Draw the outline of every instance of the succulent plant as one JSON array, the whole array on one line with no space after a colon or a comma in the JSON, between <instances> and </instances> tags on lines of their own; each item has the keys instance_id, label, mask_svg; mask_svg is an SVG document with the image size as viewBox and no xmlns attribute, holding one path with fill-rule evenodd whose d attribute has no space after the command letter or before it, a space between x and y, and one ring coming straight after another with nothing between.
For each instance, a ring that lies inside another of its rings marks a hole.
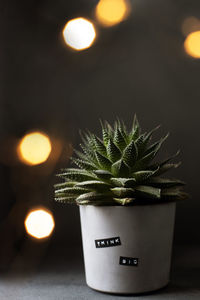
<instances>
[{"instance_id":1,"label":"succulent plant","mask_svg":"<svg viewBox=\"0 0 200 300\"><path fill-rule=\"evenodd\" d=\"M72 157L72 162L79 168L64 168L57 176L62 177L64 181L55 185L55 200L60 202L69 203L75 203L81 205L122 205L149 204L184 199L187 195L181 191L184 182L174 179L168 179L160 176L169 170L178 167L181 163L170 163L178 154L178 153L161 162L152 162L168 135L167 135L152 144L149 143L154 132L159 126L147 133L142 133L137 117L135 115L132 127L128 132L124 123L118 120L115 122L113 127L107 122L101 122L102 134L102 139L89 132L81 134L82 144L80 144L82 151L75 151L76 157Z\"/></svg>"}]
</instances>

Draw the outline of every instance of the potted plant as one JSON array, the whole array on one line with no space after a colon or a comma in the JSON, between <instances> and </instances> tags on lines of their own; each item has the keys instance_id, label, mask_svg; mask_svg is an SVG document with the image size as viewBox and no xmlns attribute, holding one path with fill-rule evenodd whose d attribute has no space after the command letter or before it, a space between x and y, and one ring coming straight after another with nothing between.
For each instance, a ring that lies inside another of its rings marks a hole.
<instances>
[{"instance_id":1,"label":"potted plant","mask_svg":"<svg viewBox=\"0 0 200 300\"><path fill-rule=\"evenodd\" d=\"M79 168L64 168L58 176L63 178L64 182L55 185L55 200L59 202L79 204L80 209L83 249L87 284L92 288L103 292L127 294L132 293L142 293L156 290L167 285L169 278L171 254L173 235L176 201L185 198L186 194L182 192L181 188L184 184L181 180L167 179L161 176L167 171L178 167L180 163L171 163L172 159L176 157L178 153L162 162L152 162L168 135L153 143L149 144L151 138L156 128L147 133L142 133L138 121L135 115L132 128L129 132L123 122L117 120L112 128L108 122L101 123L102 131L102 139L89 132L82 134L81 152L75 150L76 157L72 158L73 163Z\"/></svg>"}]
</instances>

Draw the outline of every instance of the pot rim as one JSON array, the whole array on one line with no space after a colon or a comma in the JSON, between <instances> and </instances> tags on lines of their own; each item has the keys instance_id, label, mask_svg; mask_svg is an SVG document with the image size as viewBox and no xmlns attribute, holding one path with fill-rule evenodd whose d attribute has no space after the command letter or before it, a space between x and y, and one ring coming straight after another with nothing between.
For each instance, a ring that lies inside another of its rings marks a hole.
<instances>
[{"instance_id":1,"label":"pot rim","mask_svg":"<svg viewBox=\"0 0 200 300\"><path fill-rule=\"evenodd\" d=\"M93 204L77 205L80 207L94 207L96 208L107 207L105 208L110 207L115 208L113 207L120 208L128 208L141 207L158 206L160 206L172 204L176 204L177 201L164 201L166 202L161 203L163 202L156 203L155 201L155 203L147 204L142 204L126 205L91 205Z\"/></svg>"}]
</instances>

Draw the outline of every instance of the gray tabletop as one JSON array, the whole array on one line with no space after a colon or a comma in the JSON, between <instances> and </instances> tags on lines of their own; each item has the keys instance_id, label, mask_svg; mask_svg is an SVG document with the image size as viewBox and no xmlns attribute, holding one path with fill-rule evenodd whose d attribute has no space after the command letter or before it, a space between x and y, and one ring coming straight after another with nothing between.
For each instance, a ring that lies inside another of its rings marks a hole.
<instances>
[{"instance_id":1,"label":"gray tabletop","mask_svg":"<svg viewBox=\"0 0 200 300\"><path fill-rule=\"evenodd\" d=\"M124 299L131 298L143 300L156 299L200 299L200 246L188 246L180 247L174 248L173 253L171 277L171 281L169 285L163 289L153 293L144 295L132 295L128 296L110 295L97 292L89 288L85 283L83 262L80 248L68 251L66 256L66 250L61 247L56 249L50 249L38 265L33 261L32 268L29 263L23 265L22 260L18 259L18 263L15 263L13 268L5 273L1 274L0 283L0 299L26 300L39 299L65 299L69 300L82 299L86 300L95 299Z\"/></svg>"}]
</instances>

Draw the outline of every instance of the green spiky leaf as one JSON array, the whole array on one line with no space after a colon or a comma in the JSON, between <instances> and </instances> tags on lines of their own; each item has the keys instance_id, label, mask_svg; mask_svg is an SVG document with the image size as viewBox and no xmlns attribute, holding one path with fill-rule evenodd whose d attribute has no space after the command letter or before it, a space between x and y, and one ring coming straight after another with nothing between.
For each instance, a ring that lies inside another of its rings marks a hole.
<instances>
[{"instance_id":1,"label":"green spiky leaf","mask_svg":"<svg viewBox=\"0 0 200 300\"><path fill-rule=\"evenodd\" d=\"M107 153L108 157L111 162L116 162L121 156L121 152L117 146L115 145L111 139L109 139L107 146Z\"/></svg>"},{"instance_id":2,"label":"green spiky leaf","mask_svg":"<svg viewBox=\"0 0 200 300\"><path fill-rule=\"evenodd\" d=\"M111 163L109 159L105 157L98 152L97 151L95 152L97 160L99 165L102 169L110 171L112 163Z\"/></svg>"},{"instance_id":3,"label":"green spiky leaf","mask_svg":"<svg viewBox=\"0 0 200 300\"><path fill-rule=\"evenodd\" d=\"M65 195L60 197L56 196L54 197L56 198L54 198L56 202L65 203L72 204L76 203L76 197L72 196L69 196L65 194Z\"/></svg>"},{"instance_id":4,"label":"green spiky leaf","mask_svg":"<svg viewBox=\"0 0 200 300\"><path fill-rule=\"evenodd\" d=\"M124 160L120 160L116 162L112 165L111 170L112 174L117 177L120 176L127 176L129 173L129 169L127 165L122 161Z\"/></svg>"},{"instance_id":5,"label":"green spiky leaf","mask_svg":"<svg viewBox=\"0 0 200 300\"><path fill-rule=\"evenodd\" d=\"M134 141L131 141L129 145L124 149L123 155L123 159L126 164L130 167L134 166L135 163L137 159L138 151Z\"/></svg>"},{"instance_id":6,"label":"green spiky leaf","mask_svg":"<svg viewBox=\"0 0 200 300\"><path fill-rule=\"evenodd\" d=\"M72 158L73 163L77 165L79 168L87 170L93 170L98 168L94 165L96 164L90 163L90 162L75 158Z\"/></svg>"},{"instance_id":7,"label":"green spiky leaf","mask_svg":"<svg viewBox=\"0 0 200 300\"><path fill-rule=\"evenodd\" d=\"M98 178L99 179L105 181L107 181L112 177L112 173L108 172L110 171L102 170L94 170L93 172Z\"/></svg>"},{"instance_id":8,"label":"green spiky leaf","mask_svg":"<svg viewBox=\"0 0 200 300\"><path fill-rule=\"evenodd\" d=\"M63 195L64 196L65 194L70 195L79 195L88 191L88 189L80 187L76 187L76 186L74 187L66 187L59 189L55 190L55 194L56 196L61 195L59 196Z\"/></svg>"},{"instance_id":9,"label":"green spiky leaf","mask_svg":"<svg viewBox=\"0 0 200 300\"><path fill-rule=\"evenodd\" d=\"M106 199L111 198L111 193L107 192L108 193L99 193L95 191L93 192L91 192L85 193L77 197L76 200L77 202L85 200L90 201L95 201L102 200L102 201Z\"/></svg>"},{"instance_id":10,"label":"green spiky leaf","mask_svg":"<svg viewBox=\"0 0 200 300\"><path fill-rule=\"evenodd\" d=\"M154 186L160 188L165 188L172 187L183 186L186 184L182 181L178 180L170 179L159 177L152 177L154 178L150 178L147 182L148 185Z\"/></svg>"},{"instance_id":11,"label":"green spiky leaf","mask_svg":"<svg viewBox=\"0 0 200 300\"><path fill-rule=\"evenodd\" d=\"M123 151L126 146L126 142L119 129L117 128L115 131L114 136L114 140L113 140L116 146L122 151Z\"/></svg>"},{"instance_id":12,"label":"green spiky leaf","mask_svg":"<svg viewBox=\"0 0 200 300\"><path fill-rule=\"evenodd\" d=\"M106 148L102 141L97 137L94 135L94 142L97 152L105 156L107 155Z\"/></svg>"},{"instance_id":13,"label":"green spiky leaf","mask_svg":"<svg viewBox=\"0 0 200 300\"><path fill-rule=\"evenodd\" d=\"M81 145L82 151L75 151L76 157L71 159L79 168L63 168L58 176L64 178L64 182L55 185L55 200L64 203L76 203L79 205L142 205L183 199L187 196L181 190L183 183L182 181L160 177L160 175L171 169L178 167L180 163L171 163L170 161L178 155L178 153L167 159L161 162L152 162L156 156L168 135L150 145L150 141L154 131L158 129L157 127L146 133L142 133L139 123L135 114L132 128L129 132L124 123L118 119L112 127L107 121L101 122L102 132L102 140L91 132L81 133L82 142Z\"/></svg>"},{"instance_id":14,"label":"green spiky leaf","mask_svg":"<svg viewBox=\"0 0 200 300\"><path fill-rule=\"evenodd\" d=\"M96 179L96 176L93 174L84 170L82 170L73 168L69 169L71 168L67 169L62 173L56 175L59 177L61 177L70 181L74 181L91 180Z\"/></svg>"},{"instance_id":15,"label":"green spiky leaf","mask_svg":"<svg viewBox=\"0 0 200 300\"><path fill-rule=\"evenodd\" d=\"M132 175L136 181L137 182L141 183L141 182L145 181L149 178L153 176L157 171L159 168L153 171L151 171L147 170L134 172Z\"/></svg>"},{"instance_id":16,"label":"green spiky leaf","mask_svg":"<svg viewBox=\"0 0 200 300\"><path fill-rule=\"evenodd\" d=\"M161 195L161 189L149 186L140 185L140 186L135 187L136 195L142 198L156 199L160 199Z\"/></svg>"},{"instance_id":17,"label":"green spiky leaf","mask_svg":"<svg viewBox=\"0 0 200 300\"><path fill-rule=\"evenodd\" d=\"M93 181L84 181L76 184L76 187L80 187L94 190L105 190L110 188L110 185L107 183L96 180L91 180Z\"/></svg>"}]
</instances>

